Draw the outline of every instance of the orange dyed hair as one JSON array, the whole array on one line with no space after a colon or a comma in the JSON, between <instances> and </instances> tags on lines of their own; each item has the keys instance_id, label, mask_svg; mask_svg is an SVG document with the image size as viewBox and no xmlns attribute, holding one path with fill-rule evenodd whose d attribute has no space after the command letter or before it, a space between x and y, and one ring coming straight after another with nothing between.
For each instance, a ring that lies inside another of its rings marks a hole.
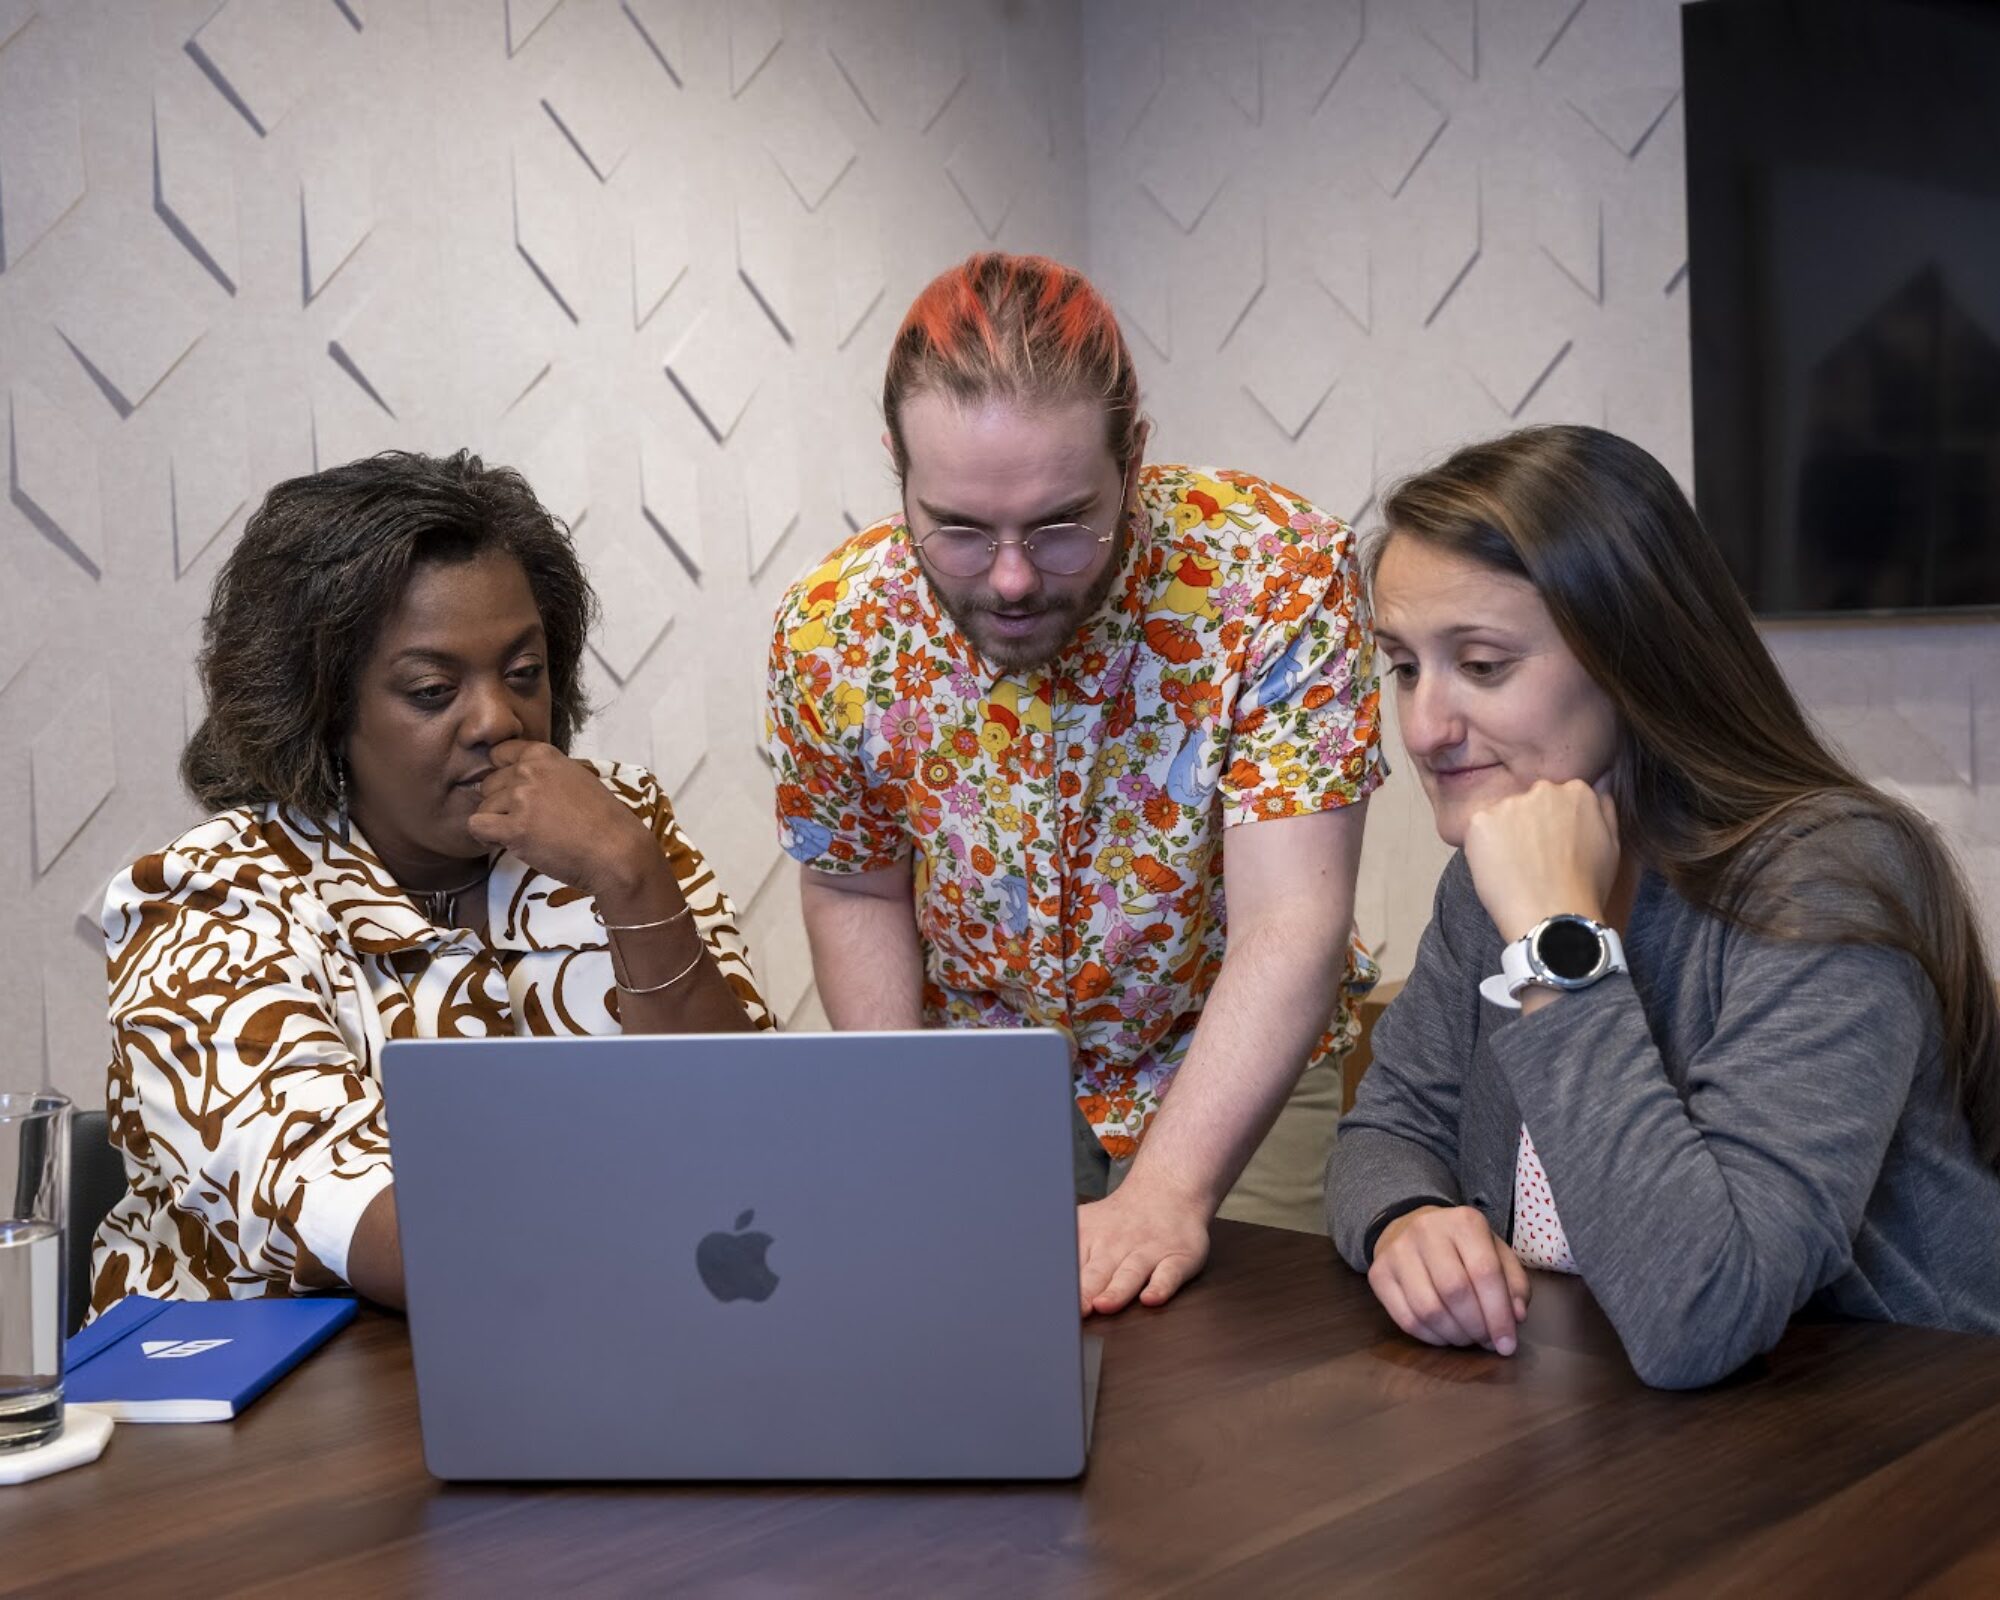
<instances>
[{"instance_id":1,"label":"orange dyed hair","mask_svg":"<svg viewBox=\"0 0 2000 1600\"><path fill-rule=\"evenodd\" d=\"M900 421L901 404L914 393L935 389L963 402L998 396L1038 405L1094 397L1104 405L1107 446L1122 470L1137 452L1141 419L1136 370L1111 307L1081 273L1045 257L983 251L936 277L914 301L893 343L884 384L883 409L898 475L907 473L908 455Z\"/></svg>"}]
</instances>

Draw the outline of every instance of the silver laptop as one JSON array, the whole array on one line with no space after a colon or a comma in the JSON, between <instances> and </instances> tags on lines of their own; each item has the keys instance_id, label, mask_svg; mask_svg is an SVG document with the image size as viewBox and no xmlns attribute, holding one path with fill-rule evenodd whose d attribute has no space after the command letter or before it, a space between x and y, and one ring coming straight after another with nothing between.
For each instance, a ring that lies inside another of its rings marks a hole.
<instances>
[{"instance_id":1,"label":"silver laptop","mask_svg":"<svg viewBox=\"0 0 2000 1600\"><path fill-rule=\"evenodd\" d=\"M1068 1045L1052 1030L390 1042L383 1067L424 1449L431 1472L444 1479L1055 1479L1079 1476L1085 1464L1098 1344L1080 1333Z\"/></svg>"}]
</instances>

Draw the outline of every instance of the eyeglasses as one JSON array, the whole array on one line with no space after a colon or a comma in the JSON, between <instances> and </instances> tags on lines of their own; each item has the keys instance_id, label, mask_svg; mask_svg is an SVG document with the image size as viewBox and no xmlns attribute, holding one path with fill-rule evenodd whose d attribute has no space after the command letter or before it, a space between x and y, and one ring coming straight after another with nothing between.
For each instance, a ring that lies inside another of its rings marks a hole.
<instances>
[{"instance_id":1,"label":"eyeglasses","mask_svg":"<svg viewBox=\"0 0 2000 1600\"><path fill-rule=\"evenodd\" d=\"M1080 522L1058 522L1035 527L1018 540L996 539L978 529L957 525L939 525L916 541L923 554L942 576L972 579L991 568L1002 544L1017 544L1028 561L1040 572L1054 576L1073 576L1086 570L1095 560L1100 547L1114 540L1115 533L1101 533Z\"/></svg>"},{"instance_id":2,"label":"eyeglasses","mask_svg":"<svg viewBox=\"0 0 2000 1600\"><path fill-rule=\"evenodd\" d=\"M1034 527L1018 540L996 540L982 530L964 525L940 524L915 541L922 554L942 576L957 578L979 577L993 565L1003 544L1017 543L1025 557L1038 571L1051 576L1074 576L1088 569L1100 548L1116 539L1116 529L1101 533L1085 523L1064 520ZM1118 504L1120 519L1131 497L1133 462L1122 472Z\"/></svg>"}]
</instances>

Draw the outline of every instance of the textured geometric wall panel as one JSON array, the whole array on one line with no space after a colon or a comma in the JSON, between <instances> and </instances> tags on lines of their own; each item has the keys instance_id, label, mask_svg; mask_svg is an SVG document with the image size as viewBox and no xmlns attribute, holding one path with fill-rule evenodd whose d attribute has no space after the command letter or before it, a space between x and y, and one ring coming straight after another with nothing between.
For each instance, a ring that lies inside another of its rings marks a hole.
<instances>
[{"instance_id":1,"label":"textured geometric wall panel","mask_svg":"<svg viewBox=\"0 0 2000 1600\"><path fill-rule=\"evenodd\" d=\"M1366 527L1383 484L1467 441L1535 421L1586 420L1630 434L1691 482L1678 0L1258 0L1236 5L1105 0L1085 7L1090 258L1136 339L1158 453L1267 471ZM1900 788L1951 830L2000 935L2000 680L2000 625L1970 624L1774 628L1773 643L1808 703L1869 774ZM1407 970L1444 859L1418 786L1405 770L1372 802L1360 895L1360 920L1392 976Z\"/></svg>"},{"instance_id":2,"label":"textured geometric wall panel","mask_svg":"<svg viewBox=\"0 0 2000 1600\"><path fill-rule=\"evenodd\" d=\"M85 430L31 383L17 383L10 397L7 449L10 498L15 508L41 533L94 579L101 574L103 559L102 523L95 447Z\"/></svg>"},{"instance_id":3,"label":"textured geometric wall panel","mask_svg":"<svg viewBox=\"0 0 2000 1600\"><path fill-rule=\"evenodd\" d=\"M111 795L117 774L109 689L103 674L93 674L29 743L29 763L33 800L33 859L36 876L44 875Z\"/></svg>"},{"instance_id":4,"label":"textured geometric wall panel","mask_svg":"<svg viewBox=\"0 0 2000 1600\"><path fill-rule=\"evenodd\" d=\"M84 197L85 171L75 78L51 28L33 28L33 8L16 4L0 15L0 37L8 52L0 61L0 270L24 260L47 233Z\"/></svg>"},{"instance_id":5,"label":"textured geometric wall panel","mask_svg":"<svg viewBox=\"0 0 2000 1600\"><path fill-rule=\"evenodd\" d=\"M605 603L586 669L598 711L585 747L652 765L744 909L759 970L784 1016L817 1020L791 870L776 849L758 735L765 633L778 590L857 521L893 506L874 398L897 312L940 266L986 243L1085 256L1081 27L1073 3L691 3L670 0L0 0L0 399L7 457L0 506L0 731L23 756L0 781L0 1005L18 1052L0 1076L46 1076L90 1103L102 1097L102 956L88 935L106 879L192 820L173 765L201 705L191 666L210 583L262 492L276 479L386 447L460 448L518 465L574 531Z\"/></svg>"},{"instance_id":6,"label":"textured geometric wall panel","mask_svg":"<svg viewBox=\"0 0 2000 1600\"><path fill-rule=\"evenodd\" d=\"M25 755L0 774L0 1010L17 1050L0 1076L46 1076L91 1103L103 1093L102 960L86 934L106 879L192 820L173 765L201 706L191 663L215 569L271 482L382 448L471 449L520 467L574 528L606 603L586 669L598 710L584 748L652 764L743 908L756 962L781 1017L817 1021L792 871L775 848L758 728L766 628L778 591L835 539L894 505L876 406L896 315L940 266L989 243L1081 261L1112 291L1135 343L1160 454L1264 469L1364 523L1384 481L1460 440L1539 418L1588 418L1634 434L1685 476L1689 433L1677 20L1673 0L1007 0L0 0L0 390L8 452L0 504L0 736ZM1778 649L1836 736L1957 831L1992 906L2000 896L2000 629L1966 626L1783 630ZM1391 972L1406 966L1443 855L1406 774L1372 805L1360 911Z\"/></svg>"}]
</instances>

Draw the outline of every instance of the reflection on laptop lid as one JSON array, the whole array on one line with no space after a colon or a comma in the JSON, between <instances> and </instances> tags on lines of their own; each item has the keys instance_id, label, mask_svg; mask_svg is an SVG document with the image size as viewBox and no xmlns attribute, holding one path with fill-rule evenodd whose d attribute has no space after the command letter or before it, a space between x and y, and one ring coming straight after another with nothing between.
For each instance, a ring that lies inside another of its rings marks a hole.
<instances>
[{"instance_id":1,"label":"reflection on laptop lid","mask_svg":"<svg viewBox=\"0 0 2000 1600\"><path fill-rule=\"evenodd\" d=\"M433 1474L448 1479L765 1479L1068 1478L1082 1472L1087 1444L1085 1353L1079 1317L1068 1043L1053 1030L406 1041L388 1044L383 1066L425 1453Z\"/></svg>"}]
</instances>

